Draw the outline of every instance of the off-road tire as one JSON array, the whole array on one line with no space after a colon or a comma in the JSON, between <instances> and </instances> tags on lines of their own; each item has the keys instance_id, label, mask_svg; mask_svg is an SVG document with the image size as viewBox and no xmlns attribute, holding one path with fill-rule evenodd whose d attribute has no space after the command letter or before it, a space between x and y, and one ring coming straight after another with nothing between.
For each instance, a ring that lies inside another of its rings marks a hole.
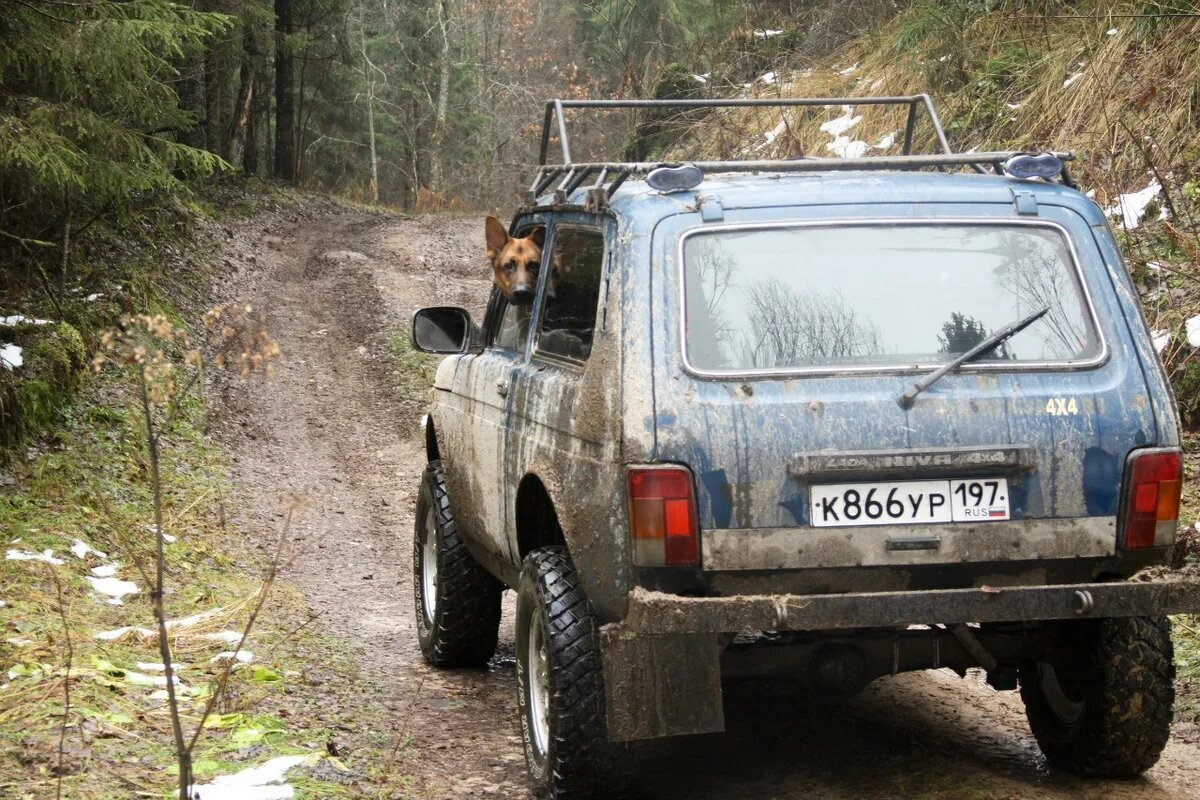
<instances>
[{"instance_id":1,"label":"off-road tire","mask_svg":"<svg viewBox=\"0 0 1200 800\"><path fill-rule=\"evenodd\" d=\"M440 460L434 460L427 465L418 494L413 541L413 583L417 629L421 650L427 662L438 667L482 667L495 653L501 613L502 585L475 560L459 536L450 505ZM423 552L427 535L436 537L436 598L432 618L426 612L424 597Z\"/></svg>"},{"instance_id":2,"label":"off-road tire","mask_svg":"<svg viewBox=\"0 0 1200 800\"><path fill-rule=\"evenodd\" d=\"M1082 702L1082 710L1075 719L1064 719L1052 706L1042 686L1044 665L1026 663L1020 670L1021 693L1031 730L1048 761L1080 775L1113 778L1133 778L1155 765L1169 738L1174 699L1174 672L1170 622L1164 617L1132 617L1063 624L1060 628L1069 648L1077 654L1072 664L1054 667L1067 673L1061 680L1070 701Z\"/></svg>"},{"instance_id":3,"label":"off-road tire","mask_svg":"<svg viewBox=\"0 0 1200 800\"><path fill-rule=\"evenodd\" d=\"M516 614L518 706L528 774L537 796L563 800L600 796L609 797L615 789L606 760L610 754L606 738L605 705L598 626L565 547L547 547L533 551L525 559L519 583ZM545 752L540 752L533 726L530 682L534 673L530 665L529 644L533 624L540 626L545 647L548 683L547 702L548 734Z\"/></svg>"}]
</instances>

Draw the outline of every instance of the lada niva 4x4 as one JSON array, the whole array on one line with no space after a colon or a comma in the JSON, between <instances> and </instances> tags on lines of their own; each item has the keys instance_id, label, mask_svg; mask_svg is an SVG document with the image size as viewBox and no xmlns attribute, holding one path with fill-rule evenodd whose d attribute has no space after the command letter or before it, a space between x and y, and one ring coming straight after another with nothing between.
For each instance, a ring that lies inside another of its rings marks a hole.
<instances>
[{"instance_id":1,"label":"lada niva 4x4","mask_svg":"<svg viewBox=\"0 0 1200 800\"><path fill-rule=\"evenodd\" d=\"M424 657L439 667L483 665L495 652L503 589L515 590L518 700L529 777L541 794L566 797L596 789L636 740L723 730L722 677L775 671L832 694L852 694L877 677L930 668L981 669L996 689L1019 689L1033 735L1050 762L1087 775L1132 776L1154 765L1168 738L1174 696L1169 614L1200 609L1196 581L1161 570L1176 539L1182 473L1179 424L1171 392L1105 215L1069 179L1066 154L951 153L926 96L776 101L775 105L896 104L909 108L903 156L672 164L572 161L562 114L572 106L628 106L636 103L554 102L547 107L542 166L510 233L544 242L533 302L518 306L496 290L479 325L461 308L425 308L413 318L416 346L443 354L424 431L428 460L417 504L414 556L416 615ZM917 116L927 110L941 152L910 155ZM544 163L554 117L560 121L563 163Z\"/></svg>"}]
</instances>

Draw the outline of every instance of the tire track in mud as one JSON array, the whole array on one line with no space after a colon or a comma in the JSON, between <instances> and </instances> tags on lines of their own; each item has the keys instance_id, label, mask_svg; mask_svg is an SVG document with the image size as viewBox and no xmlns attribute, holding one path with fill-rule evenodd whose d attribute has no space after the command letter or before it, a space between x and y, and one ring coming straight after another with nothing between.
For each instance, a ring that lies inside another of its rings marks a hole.
<instances>
[{"instance_id":1,"label":"tire track in mud","mask_svg":"<svg viewBox=\"0 0 1200 800\"><path fill-rule=\"evenodd\" d=\"M453 303L480 312L489 288L477 217L401 218L314 202L297 211L266 214L237 226L227 256L239 269L223 293L261 305L286 356L273 383L227 397L235 464L234 476L249 523L271 531L278 492L289 491L309 499L295 532L302 552L285 577L303 591L320 625L353 648L360 673L353 687L328 686L329 702L381 729L349 732L357 748L406 776L400 797L443 798L482 796L528 799L516 717L511 592L506 599L499 654L487 671L436 671L425 666L416 643L411 598L411 542L414 500L424 458L417 425L426 400L404 392L390 372L389 341L396 330L405 331L414 308ZM726 688L727 733L645 744L639 751L633 782L640 795L668 800L734 798L1183 798L1200 796L1200 736L1193 725L1179 725L1161 763L1140 782L1083 782L1047 768L1034 743L1015 693L996 693L975 675L964 681L939 670L878 681L853 700L817 700L780 681L730 683Z\"/></svg>"}]
</instances>

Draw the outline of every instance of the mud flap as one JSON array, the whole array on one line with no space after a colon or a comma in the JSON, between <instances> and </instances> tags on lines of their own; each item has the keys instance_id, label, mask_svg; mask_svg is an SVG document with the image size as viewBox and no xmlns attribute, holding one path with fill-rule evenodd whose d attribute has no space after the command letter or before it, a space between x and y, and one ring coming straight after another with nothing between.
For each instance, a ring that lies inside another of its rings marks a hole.
<instances>
[{"instance_id":1,"label":"mud flap","mask_svg":"<svg viewBox=\"0 0 1200 800\"><path fill-rule=\"evenodd\" d=\"M601 640L609 738L614 742L724 731L724 726L718 637L714 634L632 635L615 624L601 629Z\"/></svg>"}]
</instances>

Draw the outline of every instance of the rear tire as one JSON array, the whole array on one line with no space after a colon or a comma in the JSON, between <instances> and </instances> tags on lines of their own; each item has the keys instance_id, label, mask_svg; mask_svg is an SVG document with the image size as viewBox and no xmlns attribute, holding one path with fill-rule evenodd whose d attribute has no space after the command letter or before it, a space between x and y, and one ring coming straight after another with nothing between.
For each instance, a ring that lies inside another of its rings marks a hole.
<instances>
[{"instance_id":1,"label":"rear tire","mask_svg":"<svg viewBox=\"0 0 1200 800\"><path fill-rule=\"evenodd\" d=\"M450 507L440 459L428 463L418 494L413 542L413 585L418 637L423 655L428 663L440 667L482 667L495 652L500 619L502 586L475 560L459 537Z\"/></svg>"},{"instance_id":2,"label":"rear tire","mask_svg":"<svg viewBox=\"0 0 1200 800\"><path fill-rule=\"evenodd\" d=\"M1031 729L1047 761L1082 775L1113 778L1133 778L1155 765L1169 738L1174 699L1174 672L1170 622L1164 617L1132 617L1063 624L1063 651L1072 654L1056 663L1027 663L1020 670L1021 694Z\"/></svg>"},{"instance_id":3,"label":"rear tire","mask_svg":"<svg viewBox=\"0 0 1200 800\"><path fill-rule=\"evenodd\" d=\"M606 785L605 761L608 756L604 693L598 627L565 547L549 547L536 550L526 557L519 584L516 616L518 701L528 774L537 795L555 800L571 800L594 796L611 796L613 787Z\"/></svg>"}]
</instances>

